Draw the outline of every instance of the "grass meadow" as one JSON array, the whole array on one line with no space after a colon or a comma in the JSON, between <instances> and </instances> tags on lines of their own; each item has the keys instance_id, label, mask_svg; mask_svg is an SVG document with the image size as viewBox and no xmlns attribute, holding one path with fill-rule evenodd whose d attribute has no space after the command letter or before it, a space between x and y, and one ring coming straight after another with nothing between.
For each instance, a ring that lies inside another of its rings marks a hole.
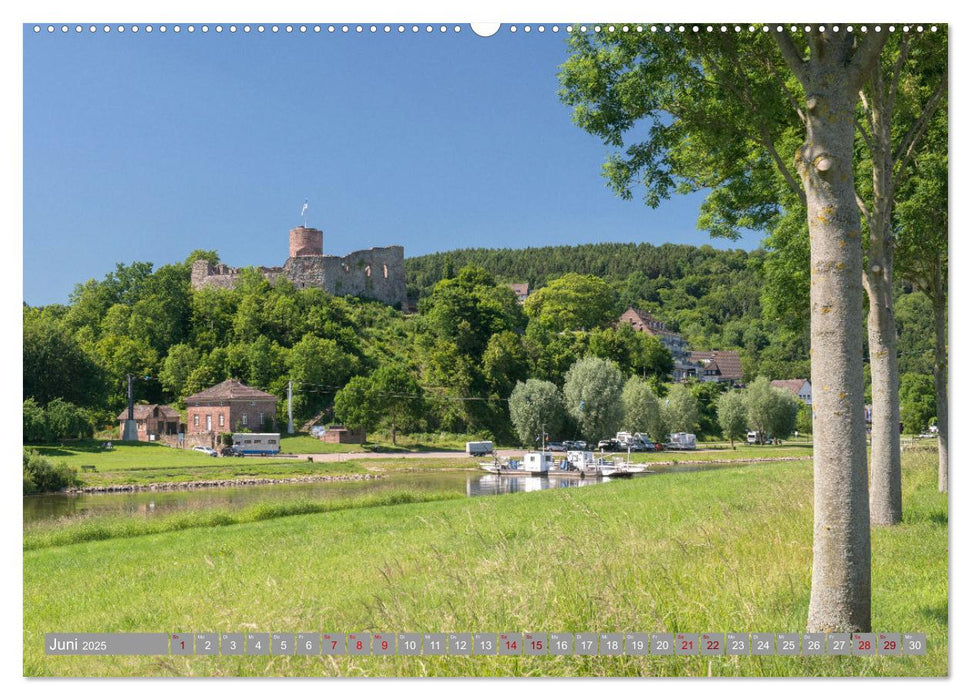
<instances>
[{"instance_id":1,"label":"grass meadow","mask_svg":"<svg viewBox=\"0 0 971 700\"><path fill-rule=\"evenodd\" d=\"M879 676L944 675L948 673L947 498L936 491L936 454L907 452L904 459L905 523L873 531L873 624L875 631L926 632L929 652L923 657L404 657L56 657L43 655L44 632L527 632L802 632L807 614L812 553L812 462L765 463L612 482L595 487L423 502L352 504L328 512L268 513L263 517L139 535L121 532L96 541L35 541L24 553L24 674L30 676Z\"/></svg>"}]
</instances>

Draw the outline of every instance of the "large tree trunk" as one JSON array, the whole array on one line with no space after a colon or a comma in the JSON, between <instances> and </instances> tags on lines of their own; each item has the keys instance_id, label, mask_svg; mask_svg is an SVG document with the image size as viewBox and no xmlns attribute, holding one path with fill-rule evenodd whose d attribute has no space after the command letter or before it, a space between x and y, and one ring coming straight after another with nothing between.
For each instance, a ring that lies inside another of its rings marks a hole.
<instances>
[{"instance_id":1,"label":"large tree trunk","mask_svg":"<svg viewBox=\"0 0 971 700\"><path fill-rule=\"evenodd\" d=\"M814 546L808 628L812 631L869 631L871 623L871 565L862 347L862 249L860 219L854 188L854 111L860 71L869 70L866 55L853 56L853 36L825 32L812 36L812 60L804 62L789 37L777 37L784 54L800 79L806 94L807 141L796 157L806 194L811 256L811 368L813 388L814 476ZM866 53L877 55L880 44L868 41Z\"/></svg>"},{"instance_id":2,"label":"large tree trunk","mask_svg":"<svg viewBox=\"0 0 971 700\"><path fill-rule=\"evenodd\" d=\"M949 472L948 457L948 400L947 377L948 356L947 335L947 299L943 289L943 281L939 270L935 280L932 302L934 311L935 329L935 362L934 366L939 456L938 485L939 491L943 493L948 491Z\"/></svg>"}]
</instances>

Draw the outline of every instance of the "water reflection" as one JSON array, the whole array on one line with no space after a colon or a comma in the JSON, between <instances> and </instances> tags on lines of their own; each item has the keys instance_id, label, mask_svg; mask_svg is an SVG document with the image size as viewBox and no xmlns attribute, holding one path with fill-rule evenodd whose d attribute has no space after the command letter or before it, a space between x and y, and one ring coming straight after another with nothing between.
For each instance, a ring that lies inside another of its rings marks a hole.
<instances>
[{"instance_id":1,"label":"water reflection","mask_svg":"<svg viewBox=\"0 0 971 700\"><path fill-rule=\"evenodd\" d=\"M149 517L176 512L216 508L235 510L257 503L275 503L284 501L346 498L403 489L420 492L449 491L472 497L537 491L554 488L565 488L605 483L611 479L571 479L554 476L502 476L461 471L390 473L377 480L338 482L318 482L255 486L235 488L214 488L185 491L132 492L103 494L50 494L23 497L23 516L25 525L51 519L126 514L141 517Z\"/></svg>"}]
</instances>

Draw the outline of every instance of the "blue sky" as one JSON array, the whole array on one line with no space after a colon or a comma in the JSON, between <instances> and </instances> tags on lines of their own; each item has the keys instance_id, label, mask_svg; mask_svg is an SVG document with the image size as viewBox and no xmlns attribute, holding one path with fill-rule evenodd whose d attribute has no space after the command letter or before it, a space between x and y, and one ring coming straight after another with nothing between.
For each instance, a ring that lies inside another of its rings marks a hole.
<instances>
[{"instance_id":1,"label":"blue sky","mask_svg":"<svg viewBox=\"0 0 971 700\"><path fill-rule=\"evenodd\" d=\"M157 265L182 260L193 248L215 248L230 265L282 264L287 254L287 230L299 223L302 202L309 198L309 223L325 231L325 253L341 254L364 247L402 244L408 256L468 246L519 247L604 241L675 242L752 249L759 244L757 233L736 242L712 240L695 226L700 196L679 197L652 211L638 200L622 201L607 188L599 169L610 149L572 124L569 108L558 102L556 72L566 55L565 34L502 31L490 38L477 37L463 24L461 33L327 33L230 33L226 24L223 32L84 33L24 33L24 298L32 305L66 301L75 283L101 277L118 263L145 259Z\"/></svg>"}]
</instances>

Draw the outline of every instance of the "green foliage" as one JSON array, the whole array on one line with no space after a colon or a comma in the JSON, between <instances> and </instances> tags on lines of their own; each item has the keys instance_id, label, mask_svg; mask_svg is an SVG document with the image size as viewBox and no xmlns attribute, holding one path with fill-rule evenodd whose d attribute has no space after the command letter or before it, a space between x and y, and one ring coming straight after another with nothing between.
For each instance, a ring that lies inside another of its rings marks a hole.
<instances>
[{"instance_id":1,"label":"green foliage","mask_svg":"<svg viewBox=\"0 0 971 700\"><path fill-rule=\"evenodd\" d=\"M54 492L79 485L76 471L61 463L56 465L40 455L35 450L23 450L23 494Z\"/></svg>"},{"instance_id":2,"label":"green foliage","mask_svg":"<svg viewBox=\"0 0 971 700\"><path fill-rule=\"evenodd\" d=\"M589 334L588 348L589 354L614 361L624 373L640 375L642 377L653 376L666 379L673 370L673 360L671 354L657 337L635 330L632 325L625 323L618 326L611 326L596 330Z\"/></svg>"},{"instance_id":3,"label":"green foliage","mask_svg":"<svg viewBox=\"0 0 971 700\"><path fill-rule=\"evenodd\" d=\"M758 432L765 438L781 439L789 436L795 428L795 423L800 401L789 391L773 387L766 377L758 377L744 390L749 428Z\"/></svg>"},{"instance_id":4,"label":"green foliage","mask_svg":"<svg viewBox=\"0 0 971 700\"><path fill-rule=\"evenodd\" d=\"M47 421L47 417L43 408L32 398L28 398L23 401L23 438L24 442L31 443L44 442L53 439Z\"/></svg>"},{"instance_id":5,"label":"green foliage","mask_svg":"<svg viewBox=\"0 0 971 700\"><path fill-rule=\"evenodd\" d=\"M421 418L424 406L423 391L415 378L402 364L386 364L367 377L355 376L335 395L334 408L335 415L348 426L372 431L383 422L389 427L393 444L397 444L397 431L400 427L415 423Z\"/></svg>"},{"instance_id":6,"label":"green foliage","mask_svg":"<svg viewBox=\"0 0 971 700\"><path fill-rule=\"evenodd\" d=\"M622 398L624 378L616 364L610 361L594 357L587 357L576 362L566 374L563 392L567 411L576 421L581 434L586 440L595 442L607 436L613 436L621 427L624 416Z\"/></svg>"},{"instance_id":7,"label":"green foliage","mask_svg":"<svg viewBox=\"0 0 971 700\"><path fill-rule=\"evenodd\" d=\"M508 396L517 383L526 379L529 371L529 359L520 336L510 331L503 331L492 336L483 354L482 361L482 367L484 378L490 392L502 397Z\"/></svg>"},{"instance_id":8,"label":"green foliage","mask_svg":"<svg viewBox=\"0 0 971 700\"><path fill-rule=\"evenodd\" d=\"M200 354L198 350L190 345L184 344L178 344L170 347L159 371L159 378L165 391L170 395L180 399L187 395L185 391L191 374L200 363Z\"/></svg>"},{"instance_id":9,"label":"green foliage","mask_svg":"<svg viewBox=\"0 0 971 700\"><path fill-rule=\"evenodd\" d=\"M736 390L731 390L724 393L718 398L717 407L717 415L722 434L725 438L731 440L734 447L734 441L744 439L748 429L747 407L742 391Z\"/></svg>"},{"instance_id":10,"label":"green foliage","mask_svg":"<svg viewBox=\"0 0 971 700\"><path fill-rule=\"evenodd\" d=\"M56 439L80 439L92 437L94 430L93 425L87 412L71 403L58 399L49 402L45 408L46 423L50 436Z\"/></svg>"},{"instance_id":11,"label":"green foliage","mask_svg":"<svg viewBox=\"0 0 971 700\"><path fill-rule=\"evenodd\" d=\"M354 357L344 352L334 340L321 338L308 334L291 349L286 360L290 378L297 384L299 390L294 399L294 412L303 417L309 417L327 403L327 399L344 384L359 369L359 361Z\"/></svg>"},{"instance_id":12,"label":"green foliage","mask_svg":"<svg viewBox=\"0 0 971 700\"><path fill-rule=\"evenodd\" d=\"M913 434L925 433L936 416L935 390L933 377L927 374L905 373L901 375L900 388L900 402L901 418L904 424L904 431Z\"/></svg>"},{"instance_id":13,"label":"green foliage","mask_svg":"<svg viewBox=\"0 0 971 700\"><path fill-rule=\"evenodd\" d=\"M551 382L533 378L524 381L517 382L509 398L509 412L512 423L521 444L525 446L533 446L544 430L548 435L558 436L565 425L565 411L563 397L556 385Z\"/></svg>"},{"instance_id":14,"label":"green foliage","mask_svg":"<svg viewBox=\"0 0 971 700\"><path fill-rule=\"evenodd\" d=\"M625 384L622 395L622 401L624 412L624 428L629 432L638 432L648 434L653 442L665 442L667 438L667 426L657 397L647 382L636 376L630 378Z\"/></svg>"},{"instance_id":15,"label":"green foliage","mask_svg":"<svg viewBox=\"0 0 971 700\"><path fill-rule=\"evenodd\" d=\"M587 330L603 327L613 322L616 315L616 292L599 277L587 274L568 273L551 281L548 285L528 297L524 305L524 309L531 322L556 332L576 330Z\"/></svg>"},{"instance_id":16,"label":"green foliage","mask_svg":"<svg viewBox=\"0 0 971 700\"><path fill-rule=\"evenodd\" d=\"M102 371L93 358L86 353L62 324L51 319L25 313L23 337L23 396L33 398L43 405L56 398L62 398L80 405L97 405L105 396Z\"/></svg>"},{"instance_id":17,"label":"green foliage","mask_svg":"<svg viewBox=\"0 0 971 700\"><path fill-rule=\"evenodd\" d=\"M667 429L673 432L683 432L692 433L696 432L698 425L698 400L688 387L683 384L677 384L672 387L667 396L661 403L661 409Z\"/></svg>"}]
</instances>

